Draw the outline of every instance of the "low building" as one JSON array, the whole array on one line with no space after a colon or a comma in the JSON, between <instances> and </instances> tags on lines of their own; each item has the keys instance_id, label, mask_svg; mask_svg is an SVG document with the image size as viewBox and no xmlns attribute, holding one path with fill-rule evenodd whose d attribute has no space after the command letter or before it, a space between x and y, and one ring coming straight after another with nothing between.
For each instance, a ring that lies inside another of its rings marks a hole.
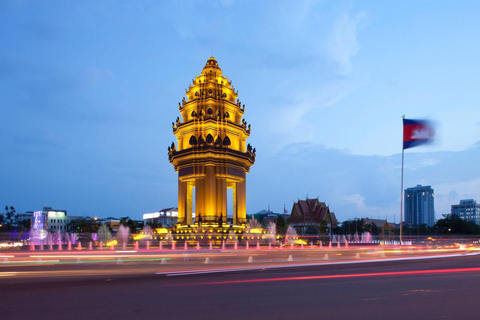
<instances>
[{"instance_id":1,"label":"low building","mask_svg":"<svg viewBox=\"0 0 480 320\"><path fill-rule=\"evenodd\" d=\"M148 213L143 214L143 218L144 224L151 224L155 226L169 227L173 227L177 223L178 215L178 207L169 207L171 208L166 208L156 212ZM194 220L195 218L195 213L191 213Z\"/></svg>"},{"instance_id":2,"label":"low building","mask_svg":"<svg viewBox=\"0 0 480 320\"><path fill-rule=\"evenodd\" d=\"M37 211L33 212L32 225L34 230L40 230L42 229L55 232L58 231L62 232L72 231L69 228L69 223L74 220L80 220L84 218L80 216L68 216L66 210L60 210L54 209L45 205L42 211Z\"/></svg>"},{"instance_id":3,"label":"low building","mask_svg":"<svg viewBox=\"0 0 480 320\"><path fill-rule=\"evenodd\" d=\"M105 224L108 228L114 232L117 232L119 228L120 224L120 219L118 219L111 217L109 217L105 219L100 219L99 222L101 224Z\"/></svg>"},{"instance_id":4,"label":"low building","mask_svg":"<svg viewBox=\"0 0 480 320\"><path fill-rule=\"evenodd\" d=\"M477 204L475 200L471 199L460 200L460 202L458 205L451 205L451 214L455 214L459 216L463 220L472 222L476 224L480 225L480 204Z\"/></svg>"},{"instance_id":5,"label":"low building","mask_svg":"<svg viewBox=\"0 0 480 320\"><path fill-rule=\"evenodd\" d=\"M323 224L330 230L337 227L338 223L335 215L324 202L320 202L318 199L308 199L304 200L299 200L293 204L290 217L286 220L301 233L307 231L307 228L312 227L319 228Z\"/></svg>"},{"instance_id":6,"label":"low building","mask_svg":"<svg viewBox=\"0 0 480 320\"><path fill-rule=\"evenodd\" d=\"M32 211L28 211L24 213L16 213L15 219L15 223L18 225L20 222L24 221L31 220L33 216L33 212Z\"/></svg>"}]
</instances>

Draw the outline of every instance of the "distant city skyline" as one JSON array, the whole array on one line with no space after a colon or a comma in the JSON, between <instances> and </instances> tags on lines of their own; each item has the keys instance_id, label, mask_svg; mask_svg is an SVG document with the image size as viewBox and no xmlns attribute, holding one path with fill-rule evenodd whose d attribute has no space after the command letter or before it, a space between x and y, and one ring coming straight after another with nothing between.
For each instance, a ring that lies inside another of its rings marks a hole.
<instances>
[{"instance_id":1,"label":"distant city skyline","mask_svg":"<svg viewBox=\"0 0 480 320\"><path fill-rule=\"evenodd\" d=\"M253 126L249 141L257 150L256 162L248 175L247 214L269 208L280 213L299 199L317 198L328 205L340 221L356 217L379 217L400 221L400 180L402 136L402 114L411 119L429 119L436 124L437 142L433 145L405 151L404 186L429 185L436 190L435 204L436 220L450 212L450 207L463 199L480 199L480 169L473 159L480 157L480 92L476 89L480 72L480 44L477 40L480 29L478 2L438 2L418 1L414 7L407 3L374 3L349 1L243 2L221 0L208 2L112 2L4 1L0 2L0 32L4 45L0 57L0 117L4 120L0 128L0 145L3 155L0 159L0 205L12 205L20 212L41 210L44 205L67 210L71 215L126 216L141 220L142 214L177 205L177 177L166 156L167 146L175 140L170 123L178 116L178 106L194 76L200 73L207 59L213 54L223 72L232 81L246 107L245 118Z\"/></svg>"}]
</instances>

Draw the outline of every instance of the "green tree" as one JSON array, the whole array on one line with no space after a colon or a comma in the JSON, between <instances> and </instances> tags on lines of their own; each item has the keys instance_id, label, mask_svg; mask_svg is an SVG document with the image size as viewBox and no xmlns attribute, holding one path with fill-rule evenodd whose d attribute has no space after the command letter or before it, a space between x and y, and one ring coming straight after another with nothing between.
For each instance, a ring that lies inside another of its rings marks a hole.
<instances>
[{"instance_id":1,"label":"green tree","mask_svg":"<svg viewBox=\"0 0 480 320\"><path fill-rule=\"evenodd\" d=\"M277 219L276 223L276 227L277 235L284 235L286 232L288 225L284 217L283 216L279 216Z\"/></svg>"},{"instance_id":2,"label":"green tree","mask_svg":"<svg viewBox=\"0 0 480 320\"><path fill-rule=\"evenodd\" d=\"M0 223L2 226L1 228L5 230L10 230L13 228L14 218L16 211L14 207L12 206L7 206L5 207L5 211L4 213L0 215L0 220L3 220L3 222L0 222Z\"/></svg>"},{"instance_id":3,"label":"green tree","mask_svg":"<svg viewBox=\"0 0 480 320\"><path fill-rule=\"evenodd\" d=\"M453 214L446 214L448 215L443 215L444 219L439 219L435 225L439 232L443 234L480 234L480 227L472 222L466 221L462 219L457 215Z\"/></svg>"},{"instance_id":4,"label":"green tree","mask_svg":"<svg viewBox=\"0 0 480 320\"><path fill-rule=\"evenodd\" d=\"M12 206L6 206L5 209L5 223L8 224L12 224L13 222L13 218L15 215L16 211L14 207Z\"/></svg>"},{"instance_id":5,"label":"green tree","mask_svg":"<svg viewBox=\"0 0 480 320\"><path fill-rule=\"evenodd\" d=\"M319 232L321 236L322 235L328 234L328 225L326 221L324 219L320 224Z\"/></svg>"},{"instance_id":6,"label":"green tree","mask_svg":"<svg viewBox=\"0 0 480 320\"><path fill-rule=\"evenodd\" d=\"M104 243L105 243L110 240L111 240L112 237L109 228L104 224L102 224L99 229L98 232L98 239Z\"/></svg>"},{"instance_id":7,"label":"green tree","mask_svg":"<svg viewBox=\"0 0 480 320\"><path fill-rule=\"evenodd\" d=\"M126 226L128 226L130 230L130 234L133 234L137 232L137 227L138 227L137 223L133 220L131 219L127 216L128 217L122 217L120 221L120 224Z\"/></svg>"}]
</instances>

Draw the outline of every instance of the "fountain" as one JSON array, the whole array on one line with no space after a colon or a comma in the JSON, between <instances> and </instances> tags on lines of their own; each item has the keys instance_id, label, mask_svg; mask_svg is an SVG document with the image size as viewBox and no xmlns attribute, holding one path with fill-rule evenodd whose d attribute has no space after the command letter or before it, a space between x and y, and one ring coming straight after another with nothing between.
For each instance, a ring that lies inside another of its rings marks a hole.
<instances>
[{"instance_id":1,"label":"fountain","mask_svg":"<svg viewBox=\"0 0 480 320\"><path fill-rule=\"evenodd\" d=\"M45 240L46 238L46 244L48 245L52 245L53 243L52 234L49 232L47 232L46 235Z\"/></svg>"},{"instance_id":2,"label":"fountain","mask_svg":"<svg viewBox=\"0 0 480 320\"><path fill-rule=\"evenodd\" d=\"M70 240L74 246L75 244L76 246L78 238L78 234L74 232L70 233Z\"/></svg>"},{"instance_id":3,"label":"fountain","mask_svg":"<svg viewBox=\"0 0 480 320\"><path fill-rule=\"evenodd\" d=\"M145 225L140 234L140 237L138 237L138 240L145 242L147 242L151 241L154 237L154 235L152 227L148 225Z\"/></svg>"},{"instance_id":4,"label":"fountain","mask_svg":"<svg viewBox=\"0 0 480 320\"><path fill-rule=\"evenodd\" d=\"M265 238L269 244L275 244L276 242L276 234L277 236L276 227L276 223L272 221L271 220L268 224L268 232Z\"/></svg>"},{"instance_id":5,"label":"fountain","mask_svg":"<svg viewBox=\"0 0 480 320\"><path fill-rule=\"evenodd\" d=\"M66 244L70 243L70 238L68 233L66 232L64 235L64 243L68 243Z\"/></svg>"},{"instance_id":6,"label":"fountain","mask_svg":"<svg viewBox=\"0 0 480 320\"><path fill-rule=\"evenodd\" d=\"M128 226L120 225L117 234L117 241L122 243L122 247L124 251L126 248L126 244L127 244L130 232L130 230Z\"/></svg>"},{"instance_id":7,"label":"fountain","mask_svg":"<svg viewBox=\"0 0 480 320\"><path fill-rule=\"evenodd\" d=\"M54 238L54 240L57 245L61 245L62 243L62 235L60 231L61 230L57 230L55 233Z\"/></svg>"},{"instance_id":8,"label":"fountain","mask_svg":"<svg viewBox=\"0 0 480 320\"><path fill-rule=\"evenodd\" d=\"M355 243L359 243L360 239L359 241L359 237L358 232L355 232L353 239L354 244Z\"/></svg>"},{"instance_id":9,"label":"fountain","mask_svg":"<svg viewBox=\"0 0 480 320\"><path fill-rule=\"evenodd\" d=\"M237 236L233 230L230 230L229 234L227 238L227 244L235 244L237 241Z\"/></svg>"},{"instance_id":10,"label":"fountain","mask_svg":"<svg viewBox=\"0 0 480 320\"><path fill-rule=\"evenodd\" d=\"M361 243L372 243L372 239L371 234L370 232L364 232L363 234L362 232L361 239Z\"/></svg>"},{"instance_id":11,"label":"fountain","mask_svg":"<svg viewBox=\"0 0 480 320\"><path fill-rule=\"evenodd\" d=\"M295 229L290 225L289 225L286 232L285 239L284 243L289 243L292 245L297 241L298 235Z\"/></svg>"}]
</instances>

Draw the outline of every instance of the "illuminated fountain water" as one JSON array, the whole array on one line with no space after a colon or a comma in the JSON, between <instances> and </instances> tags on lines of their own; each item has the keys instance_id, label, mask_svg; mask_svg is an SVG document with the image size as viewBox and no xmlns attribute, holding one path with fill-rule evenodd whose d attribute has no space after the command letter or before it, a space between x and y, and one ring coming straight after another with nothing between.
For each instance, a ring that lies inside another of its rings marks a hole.
<instances>
[{"instance_id":1,"label":"illuminated fountain water","mask_svg":"<svg viewBox=\"0 0 480 320\"><path fill-rule=\"evenodd\" d=\"M71 243L70 239L69 234L66 232L63 237L64 238L63 243L70 244L71 247Z\"/></svg>"},{"instance_id":2,"label":"illuminated fountain water","mask_svg":"<svg viewBox=\"0 0 480 320\"><path fill-rule=\"evenodd\" d=\"M355 233L353 237L353 242L355 243L359 243L360 241L360 239L358 233L359 232L355 232Z\"/></svg>"},{"instance_id":3,"label":"illuminated fountain water","mask_svg":"<svg viewBox=\"0 0 480 320\"><path fill-rule=\"evenodd\" d=\"M254 243L260 239L262 237L263 231L262 225L252 216L252 217L248 222L245 229L243 235L244 240L245 239L246 243L249 243L250 240Z\"/></svg>"},{"instance_id":4,"label":"illuminated fountain water","mask_svg":"<svg viewBox=\"0 0 480 320\"><path fill-rule=\"evenodd\" d=\"M34 244L32 245L39 245L46 236L46 234L45 230L41 229L34 229L32 228L29 232L29 234L30 242Z\"/></svg>"},{"instance_id":5,"label":"illuminated fountain water","mask_svg":"<svg viewBox=\"0 0 480 320\"><path fill-rule=\"evenodd\" d=\"M120 243L122 243L122 247L124 251L126 248L126 244L127 244L130 232L129 228L128 226L120 225L117 234L117 241Z\"/></svg>"},{"instance_id":6,"label":"illuminated fountain water","mask_svg":"<svg viewBox=\"0 0 480 320\"><path fill-rule=\"evenodd\" d=\"M148 244L154 238L153 235L153 230L150 225L145 225L141 232L140 237L137 239L139 240Z\"/></svg>"},{"instance_id":7,"label":"illuminated fountain water","mask_svg":"<svg viewBox=\"0 0 480 320\"><path fill-rule=\"evenodd\" d=\"M230 231L227 238L227 244L229 244L229 245L237 243L237 236L233 230L230 230Z\"/></svg>"},{"instance_id":8,"label":"illuminated fountain water","mask_svg":"<svg viewBox=\"0 0 480 320\"><path fill-rule=\"evenodd\" d=\"M46 235L45 239L45 243L50 246L51 245L53 244L52 234L49 232L47 232Z\"/></svg>"},{"instance_id":9,"label":"illuminated fountain water","mask_svg":"<svg viewBox=\"0 0 480 320\"><path fill-rule=\"evenodd\" d=\"M362 232L361 239L361 243L372 243L372 237L370 232L364 232L363 234Z\"/></svg>"},{"instance_id":10,"label":"illuminated fountain water","mask_svg":"<svg viewBox=\"0 0 480 320\"><path fill-rule=\"evenodd\" d=\"M277 233L276 228L276 223L272 221L271 220L268 224L268 229L267 227L268 233L266 236L266 239L269 244L276 244L276 237Z\"/></svg>"},{"instance_id":11,"label":"illuminated fountain water","mask_svg":"<svg viewBox=\"0 0 480 320\"><path fill-rule=\"evenodd\" d=\"M290 225L289 225L286 232L285 240L285 244L290 243L290 244L294 244L295 241L298 237L298 235L295 229Z\"/></svg>"},{"instance_id":12,"label":"illuminated fountain water","mask_svg":"<svg viewBox=\"0 0 480 320\"><path fill-rule=\"evenodd\" d=\"M53 238L54 244L61 245L62 243L62 235L60 231L61 230L56 230L58 231L54 233Z\"/></svg>"},{"instance_id":13,"label":"illuminated fountain water","mask_svg":"<svg viewBox=\"0 0 480 320\"><path fill-rule=\"evenodd\" d=\"M70 234L70 241L71 241L73 245L77 244L78 236L78 234L74 232L73 232L71 233Z\"/></svg>"}]
</instances>

